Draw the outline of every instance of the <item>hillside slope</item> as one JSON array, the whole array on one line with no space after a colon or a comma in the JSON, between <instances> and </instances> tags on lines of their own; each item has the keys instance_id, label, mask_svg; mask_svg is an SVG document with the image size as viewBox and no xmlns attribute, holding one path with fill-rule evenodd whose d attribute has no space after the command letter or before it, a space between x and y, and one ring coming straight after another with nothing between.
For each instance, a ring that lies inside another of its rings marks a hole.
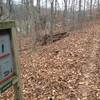
<instances>
[{"instance_id":1,"label":"hillside slope","mask_svg":"<svg viewBox=\"0 0 100 100\"><path fill-rule=\"evenodd\" d=\"M47 98L51 98L54 100L99 100L100 98L100 76L99 78L100 72L100 28L99 24L92 24L92 26L88 28L84 29L84 31L82 32L72 32L69 37L67 37L64 39L54 43L50 45L44 46L40 51L35 54L29 56L28 54L24 54L24 58L21 58L22 64L23 71L23 75L24 91L25 100L50 100ZM23 59L26 57L28 59Z\"/></svg>"},{"instance_id":2,"label":"hillside slope","mask_svg":"<svg viewBox=\"0 0 100 100\"><path fill-rule=\"evenodd\" d=\"M48 45L38 47L38 51L35 53L31 51L32 43L31 36L22 38L20 37L18 42L22 44L20 45L21 53L21 57L20 55L21 64L23 88L23 92L25 100L51 100L50 97L53 100L100 100L100 26L98 22L94 23L92 23L88 25L81 31L71 32L71 34L67 37L63 39ZM0 100L13 100L13 89L11 88L5 93L0 97Z\"/></svg>"}]
</instances>

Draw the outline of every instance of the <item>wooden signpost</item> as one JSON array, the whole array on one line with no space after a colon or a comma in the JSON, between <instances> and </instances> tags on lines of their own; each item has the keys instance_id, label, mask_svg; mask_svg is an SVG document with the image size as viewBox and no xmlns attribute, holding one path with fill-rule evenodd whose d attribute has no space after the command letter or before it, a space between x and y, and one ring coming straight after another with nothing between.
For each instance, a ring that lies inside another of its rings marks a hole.
<instances>
[{"instance_id":1,"label":"wooden signpost","mask_svg":"<svg viewBox=\"0 0 100 100\"><path fill-rule=\"evenodd\" d=\"M19 63L18 59L19 60L18 56L17 43L15 37L16 39L15 28L14 30L15 26L15 22L13 21L8 21L6 22L0 22L0 93L2 93L6 91L8 89L13 86L14 87L15 95L15 100L22 100L22 96L21 81L20 71L19 67Z\"/></svg>"}]
</instances>

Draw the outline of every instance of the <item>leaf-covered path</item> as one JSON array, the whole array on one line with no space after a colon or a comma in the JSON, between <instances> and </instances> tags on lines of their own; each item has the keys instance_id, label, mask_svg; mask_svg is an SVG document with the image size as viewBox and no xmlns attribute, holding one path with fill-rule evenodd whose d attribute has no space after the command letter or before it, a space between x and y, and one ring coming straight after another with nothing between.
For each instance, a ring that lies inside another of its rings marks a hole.
<instances>
[{"instance_id":1,"label":"leaf-covered path","mask_svg":"<svg viewBox=\"0 0 100 100\"><path fill-rule=\"evenodd\" d=\"M70 34L70 36L53 44L42 47L43 49L38 52L35 54L30 55L26 53L22 59L21 58L23 67L23 77L24 89L24 95L25 99L33 100L48 100L48 98L52 98L54 100L99 100L100 98L100 75L99 77L100 71L99 73L100 67L100 53L100 37L99 26L97 23L96 25L92 25L92 27L88 28L82 32L74 32Z\"/></svg>"}]
</instances>

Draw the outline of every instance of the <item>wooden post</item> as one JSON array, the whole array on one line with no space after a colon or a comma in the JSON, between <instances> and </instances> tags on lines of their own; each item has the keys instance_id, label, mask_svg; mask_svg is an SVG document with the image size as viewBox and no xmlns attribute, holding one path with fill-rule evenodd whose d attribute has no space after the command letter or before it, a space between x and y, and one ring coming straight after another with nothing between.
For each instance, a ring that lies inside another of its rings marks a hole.
<instances>
[{"instance_id":1,"label":"wooden post","mask_svg":"<svg viewBox=\"0 0 100 100\"><path fill-rule=\"evenodd\" d=\"M17 72L18 82L17 83L15 82L15 84L14 84L14 90L15 90L15 100L23 100L23 97L22 96L21 70L20 70L20 62L19 61L20 58L19 58L19 52L18 52L19 50L18 50L19 45L18 44L16 40L16 37L18 37L16 36L16 32L14 28L12 28L12 32L13 34L12 34L12 37L13 37L13 46L14 46L14 51L15 53L14 54L15 54L15 62L16 62L16 72ZM17 80L16 81L17 81Z\"/></svg>"}]
</instances>

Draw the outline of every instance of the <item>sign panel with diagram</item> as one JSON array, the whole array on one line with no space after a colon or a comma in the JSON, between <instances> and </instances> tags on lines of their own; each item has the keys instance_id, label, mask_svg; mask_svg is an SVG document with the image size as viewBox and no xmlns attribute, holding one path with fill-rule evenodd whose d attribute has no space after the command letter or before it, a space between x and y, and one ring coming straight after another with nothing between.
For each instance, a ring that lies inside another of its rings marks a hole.
<instances>
[{"instance_id":1,"label":"sign panel with diagram","mask_svg":"<svg viewBox=\"0 0 100 100\"><path fill-rule=\"evenodd\" d=\"M12 83L13 79L15 76L14 62L13 53L11 42L11 39L9 31L10 33L10 31L1 30L0 33L0 91L1 93L8 89L8 88L12 86Z\"/></svg>"}]
</instances>

